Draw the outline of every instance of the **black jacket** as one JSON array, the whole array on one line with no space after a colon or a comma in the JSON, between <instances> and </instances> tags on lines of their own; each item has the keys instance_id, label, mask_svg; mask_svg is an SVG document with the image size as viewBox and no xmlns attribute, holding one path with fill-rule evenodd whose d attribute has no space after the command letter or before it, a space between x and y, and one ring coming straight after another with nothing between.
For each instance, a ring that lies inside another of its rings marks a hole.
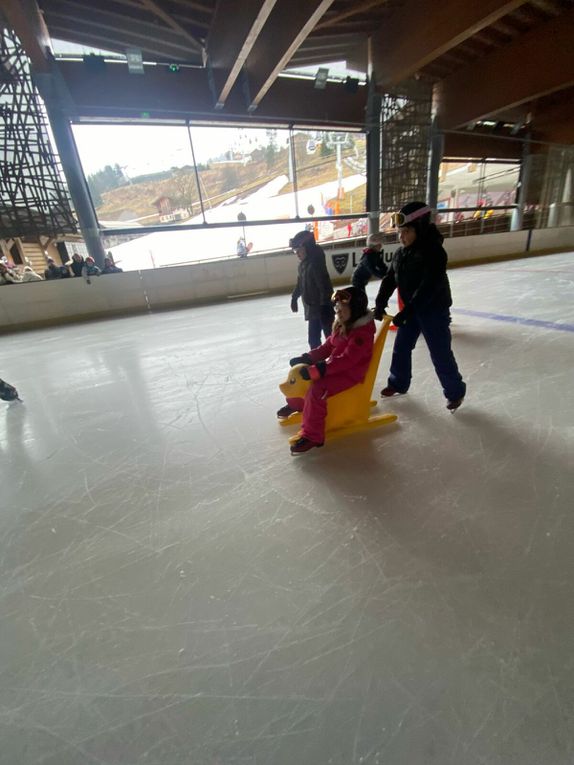
<instances>
[{"instance_id":1,"label":"black jacket","mask_svg":"<svg viewBox=\"0 0 574 765\"><path fill-rule=\"evenodd\" d=\"M379 315L386 308L389 298L397 287L405 306L414 311L423 313L431 311L448 309L452 304L450 286L446 271L447 255L442 246L443 237L434 224L430 224L424 238L418 237L412 246L399 248L395 253L388 273L382 280L376 300L376 310Z\"/></svg>"},{"instance_id":2,"label":"black jacket","mask_svg":"<svg viewBox=\"0 0 574 765\"><path fill-rule=\"evenodd\" d=\"M69 265L74 277L82 277L82 271L85 265L85 261L82 257L82 260L78 261L72 260Z\"/></svg>"},{"instance_id":3,"label":"black jacket","mask_svg":"<svg viewBox=\"0 0 574 765\"><path fill-rule=\"evenodd\" d=\"M352 285L360 289L364 290L367 284L372 277L379 278L383 278L386 274L388 270L384 260L383 252L368 248L363 251L361 259L354 271L352 277Z\"/></svg>"},{"instance_id":4,"label":"black jacket","mask_svg":"<svg viewBox=\"0 0 574 765\"><path fill-rule=\"evenodd\" d=\"M322 318L324 312L320 308L328 306L332 313L331 300L333 289L326 265L325 253L320 246L314 246L308 251L306 257L299 263L297 284L292 294L292 301L301 297L303 301L306 320Z\"/></svg>"}]
</instances>

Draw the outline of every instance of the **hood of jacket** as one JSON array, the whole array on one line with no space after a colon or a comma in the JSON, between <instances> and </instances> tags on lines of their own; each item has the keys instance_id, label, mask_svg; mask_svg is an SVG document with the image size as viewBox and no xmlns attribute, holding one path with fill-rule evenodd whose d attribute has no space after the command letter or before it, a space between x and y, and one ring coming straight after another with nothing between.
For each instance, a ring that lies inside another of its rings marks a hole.
<instances>
[{"instance_id":1,"label":"hood of jacket","mask_svg":"<svg viewBox=\"0 0 574 765\"><path fill-rule=\"evenodd\" d=\"M374 311L368 309L367 313L360 317L350 326L350 330L359 328L368 324L372 321L374 321Z\"/></svg>"}]
</instances>

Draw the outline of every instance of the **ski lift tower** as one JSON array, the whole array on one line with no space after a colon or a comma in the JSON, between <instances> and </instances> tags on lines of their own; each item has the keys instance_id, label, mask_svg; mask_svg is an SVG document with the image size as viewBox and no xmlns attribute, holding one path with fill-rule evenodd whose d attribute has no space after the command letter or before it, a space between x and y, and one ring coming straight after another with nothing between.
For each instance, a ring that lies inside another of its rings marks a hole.
<instances>
[{"instance_id":1,"label":"ski lift tower","mask_svg":"<svg viewBox=\"0 0 574 765\"><path fill-rule=\"evenodd\" d=\"M342 148L350 148L352 144L348 133L336 132L329 132L327 135L326 146L329 148L335 148L337 153L337 159L336 163L338 184L337 187L337 198L340 199L343 197L343 176L342 153Z\"/></svg>"}]
</instances>

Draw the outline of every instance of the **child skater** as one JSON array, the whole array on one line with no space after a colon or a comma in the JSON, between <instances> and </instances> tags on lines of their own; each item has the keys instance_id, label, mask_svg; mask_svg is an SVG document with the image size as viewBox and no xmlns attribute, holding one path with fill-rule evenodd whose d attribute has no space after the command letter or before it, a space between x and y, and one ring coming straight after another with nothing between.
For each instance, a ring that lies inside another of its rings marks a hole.
<instances>
[{"instance_id":1,"label":"child skater","mask_svg":"<svg viewBox=\"0 0 574 765\"><path fill-rule=\"evenodd\" d=\"M453 412L462 404L466 391L466 386L459 371L451 348L450 317L450 307L452 303L449 281L446 273L447 255L442 246L443 238L435 225L431 223L431 209L423 202L410 202L394 215L401 245L395 253L388 273L382 280L376 300L375 318L382 318L389 298L397 287L405 305L393 319L394 325L398 327L387 386L380 393L385 397L406 393L410 387L412 367L412 352L421 333L428 347L435 370L442 386L449 410Z\"/></svg>"},{"instance_id":2,"label":"child skater","mask_svg":"<svg viewBox=\"0 0 574 765\"><path fill-rule=\"evenodd\" d=\"M333 289L327 269L325 254L323 250L316 242L312 231L303 230L298 233L290 240L289 244L299 259L297 283L291 297L291 311L298 312L298 298L302 297L305 319L308 323L308 337L309 347L313 349L321 345L321 330L326 339L331 331L334 315L331 300Z\"/></svg>"},{"instance_id":3,"label":"child skater","mask_svg":"<svg viewBox=\"0 0 574 765\"><path fill-rule=\"evenodd\" d=\"M352 285L366 291L366 287L371 278L375 278L382 279L386 274L388 269L384 261L383 251L384 235L380 233L369 234L366 245L359 263L355 269L352 276Z\"/></svg>"},{"instance_id":4,"label":"child skater","mask_svg":"<svg viewBox=\"0 0 574 765\"><path fill-rule=\"evenodd\" d=\"M304 398L287 398L287 404L277 411L277 418L284 419L296 411L303 411L302 426L299 439L291 446L291 453L295 455L323 445L328 398L363 381L372 357L375 328L373 313L368 310L368 300L364 291L353 286L335 291L332 298L336 314L331 333L321 346L290 361L290 365L308 364L301 372L302 377L313 381Z\"/></svg>"}]
</instances>

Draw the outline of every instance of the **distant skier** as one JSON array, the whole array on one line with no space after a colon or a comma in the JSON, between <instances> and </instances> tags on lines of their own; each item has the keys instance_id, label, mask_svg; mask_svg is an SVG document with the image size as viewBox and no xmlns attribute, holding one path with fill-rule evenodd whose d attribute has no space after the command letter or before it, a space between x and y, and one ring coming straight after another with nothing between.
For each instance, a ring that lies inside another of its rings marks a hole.
<instances>
[{"instance_id":1,"label":"distant skier","mask_svg":"<svg viewBox=\"0 0 574 765\"><path fill-rule=\"evenodd\" d=\"M245 241L243 237L240 237L237 242L237 253L238 257L243 258L247 257L249 251Z\"/></svg>"}]
</instances>

